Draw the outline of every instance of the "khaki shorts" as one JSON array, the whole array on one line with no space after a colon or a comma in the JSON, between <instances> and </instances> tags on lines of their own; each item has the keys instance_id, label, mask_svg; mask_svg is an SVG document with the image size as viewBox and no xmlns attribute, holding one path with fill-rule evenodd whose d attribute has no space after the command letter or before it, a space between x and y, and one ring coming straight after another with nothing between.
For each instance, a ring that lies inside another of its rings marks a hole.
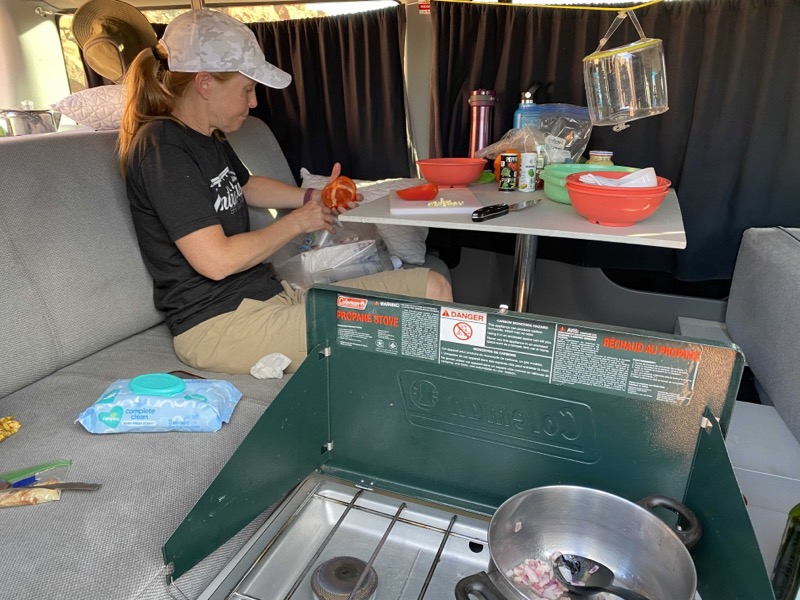
<instances>
[{"instance_id":1,"label":"khaki shorts","mask_svg":"<svg viewBox=\"0 0 800 600\"><path fill-rule=\"evenodd\" d=\"M282 282L285 291L266 301L244 299L236 310L216 316L175 337L173 341L176 354L184 363L198 369L232 374L249 372L251 367L264 356L278 351L292 360L286 372L294 372L307 355L306 336L305 291L293 290L286 282ZM380 273L335 283L340 286L417 297L425 297L429 269L417 268Z\"/></svg>"}]
</instances>

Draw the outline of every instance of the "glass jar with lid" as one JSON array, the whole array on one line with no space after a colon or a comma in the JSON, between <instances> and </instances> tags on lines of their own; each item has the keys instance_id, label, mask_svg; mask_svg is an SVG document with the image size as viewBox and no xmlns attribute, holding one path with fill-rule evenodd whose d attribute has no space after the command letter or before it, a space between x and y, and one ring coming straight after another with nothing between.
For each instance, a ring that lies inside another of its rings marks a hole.
<instances>
[{"instance_id":1,"label":"glass jar with lid","mask_svg":"<svg viewBox=\"0 0 800 600\"><path fill-rule=\"evenodd\" d=\"M612 151L593 150L589 152L589 158L586 164L593 164L610 166L614 164L612 161L613 153Z\"/></svg>"}]
</instances>

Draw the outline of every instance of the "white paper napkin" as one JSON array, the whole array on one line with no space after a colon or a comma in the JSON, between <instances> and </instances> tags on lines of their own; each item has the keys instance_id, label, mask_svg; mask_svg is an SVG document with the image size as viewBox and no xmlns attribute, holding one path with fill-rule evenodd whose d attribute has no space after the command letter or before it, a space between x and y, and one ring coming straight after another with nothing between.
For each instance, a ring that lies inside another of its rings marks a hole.
<instances>
[{"instance_id":1,"label":"white paper napkin","mask_svg":"<svg viewBox=\"0 0 800 600\"><path fill-rule=\"evenodd\" d=\"M250 370L251 375L259 379L274 378L278 379L282 378L284 369L291 363L291 359L280 353L272 353L261 358Z\"/></svg>"},{"instance_id":2,"label":"white paper napkin","mask_svg":"<svg viewBox=\"0 0 800 600\"><path fill-rule=\"evenodd\" d=\"M584 183L604 186L619 187L655 187L657 184L657 178L654 169L651 167L632 172L618 179L614 179L602 176L592 173L587 173L580 176L579 180Z\"/></svg>"}]
</instances>

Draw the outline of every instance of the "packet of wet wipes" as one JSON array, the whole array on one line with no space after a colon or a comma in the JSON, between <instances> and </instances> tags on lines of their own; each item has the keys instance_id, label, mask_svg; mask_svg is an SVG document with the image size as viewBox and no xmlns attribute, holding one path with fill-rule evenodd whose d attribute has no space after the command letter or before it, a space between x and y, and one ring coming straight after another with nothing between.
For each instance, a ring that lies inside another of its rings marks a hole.
<instances>
[{"instance_id":1,"label":"packet of wet wipes","mask_svg":"<svg viewBox=\"0 0 800 600\"><path fill-rule=\"evenodd\" d=\"M91 433L154 432L178 431L195 432L210 432L219 430L223 423L228 423L236 405L242 396L241 392L229 382L222 380L201 379L185 380L166 374L148 374L128 380L118 380L111 384L97 401L80 414L76 421Z\"/></svg>"}]
</instances>

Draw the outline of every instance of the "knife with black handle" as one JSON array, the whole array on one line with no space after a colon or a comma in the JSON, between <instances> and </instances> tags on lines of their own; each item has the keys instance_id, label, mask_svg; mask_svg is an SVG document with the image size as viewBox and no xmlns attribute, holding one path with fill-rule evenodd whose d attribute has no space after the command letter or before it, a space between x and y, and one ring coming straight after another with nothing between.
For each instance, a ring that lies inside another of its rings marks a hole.
<instances>
[{"instance_id":1,"label":"knife with black handle","mask_svg":"<svg viewBox=\"0 0 800 600\"><path fill-rule=\"evenodd\" d=\"M0 490L0 495L17 492L25 491L35 489L53 489L64 490L87 491L94 491L101 488L101 484L80 482L54 482L56 483L42 484L35 484L30 486L14 487L8 487Z\"/></svg>"},{"instance_id":2,"label":"knife with black handle","mask_svg":"<svg viewBox=\"0 0 800 600\"><path fill-rule=\"evenodd\" d=\"M541 197L536 197L527 199L518 203L510 204L499 204L487 206L476 210L472 213L472 222L481 222L508 214L511 211L521 210L530 206L537 204L541 199Z\"/></svg>"}]
</instances>

